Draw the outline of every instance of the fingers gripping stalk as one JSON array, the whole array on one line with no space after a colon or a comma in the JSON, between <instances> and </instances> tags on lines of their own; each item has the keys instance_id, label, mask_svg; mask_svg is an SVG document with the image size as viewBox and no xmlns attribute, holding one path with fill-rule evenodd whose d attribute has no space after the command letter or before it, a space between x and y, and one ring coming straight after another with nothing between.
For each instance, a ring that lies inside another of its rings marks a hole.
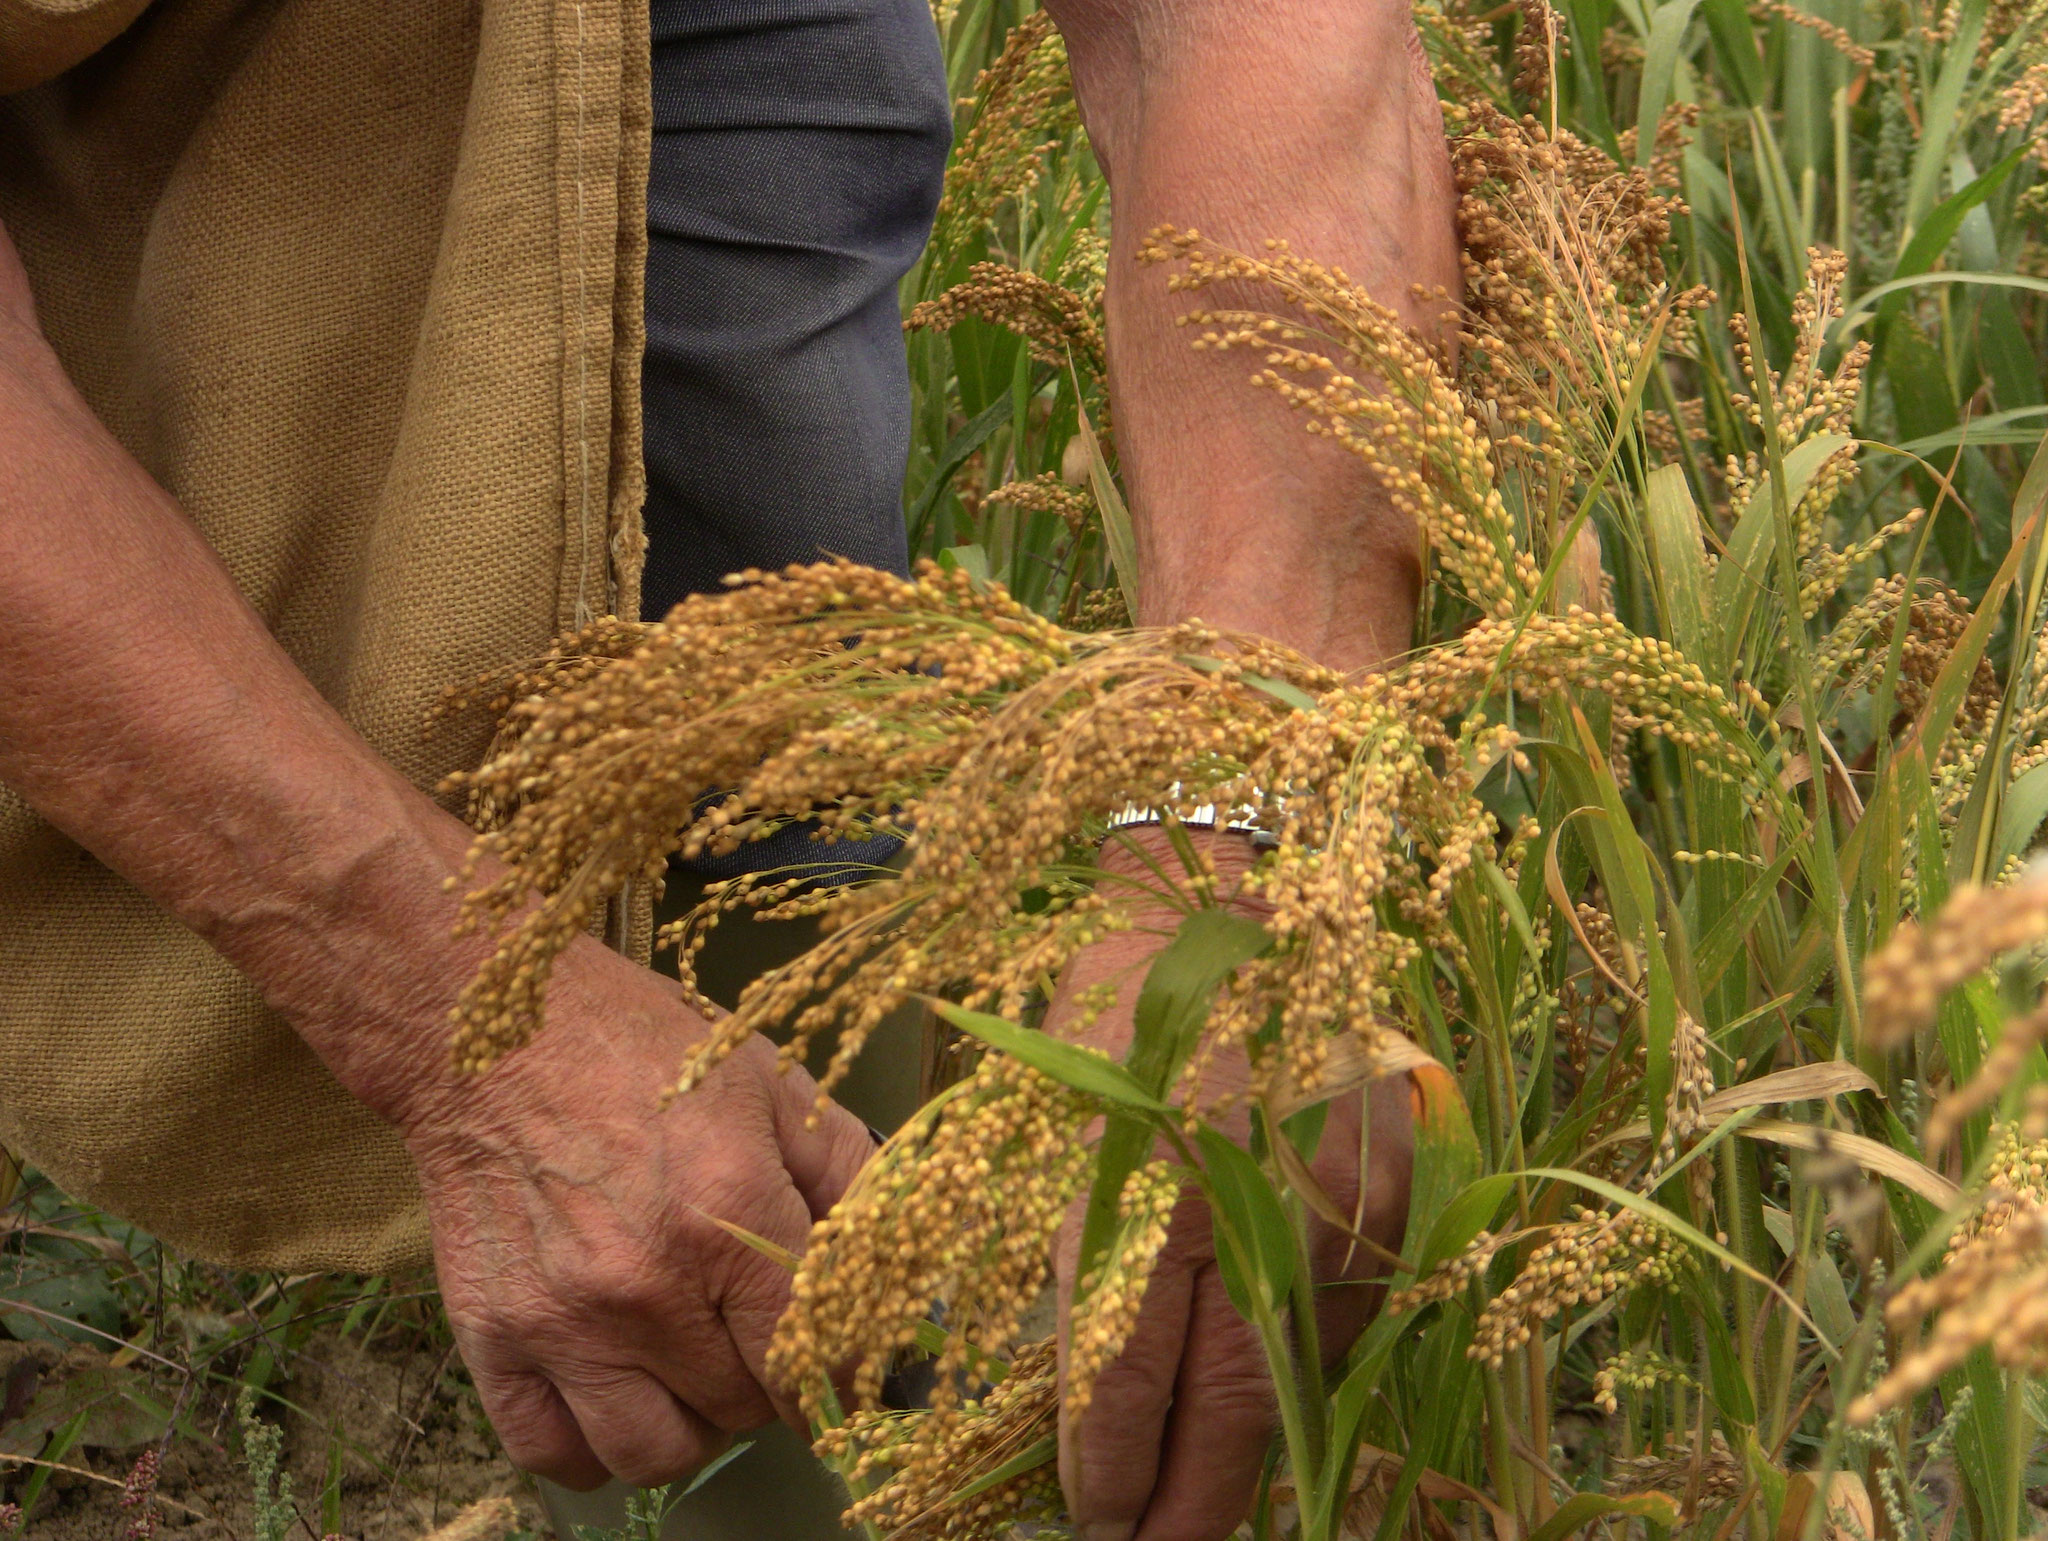
<instances>
[{"instance_id":1,"label":"fingers gripping stalk","mask_svg":"<svg viewBox=\"0 0 2048 1541\"><path fill-rule=\"evenodd\" d=\"M1281 1412L1275 1383L1321 1418L1320 1398L1297 1390L1287 1343L1273 1344L1232 1298L1209 1205L1191 1188L1175 1206L1150 1278L1136 1281L1144 1301L1118 1354L1084 1388L1069 1384L1062 1399L1060 1468L1076 1522L1089 1537L1224 1537L1250 1509ZM1398 1249L1406 1221L1410 1147L1405 1082L1394 1079L1332 1101L1310 1166L1324 1191L1357 1218L1355 1232L1383 1249ZM1130 1043L1141 983L1174 934L1180 913L1163 905L1134 918L1133 929L1088 951L1068 970L1052 1008L1052 1030L1113 989L1116 1003L1100 1010L1085 1035L1100 1048L1121 1055ZM1379 1295L1369 1284L1380 1259L1328 1223L1309 1216L1309 1264L1313 1285L1297 1298L1314 1301L1312 1326L1296 1338L1334 1364L1366 1321ZM1190 1095L1239 1141L1250 1133L1250 1066L1240 1049L1209 1059ZM1162 831L1122 834L1133 848L1106 850L1104 869L1146 882L1180 864ZM1240 836L1194 834L1214 862L1227 896L1249 863L1252 847ZM1057 1255L1060 1299L1074 1301L1081 1261L1083 1220L1078 1208L1062 1231ZM1060 1331L1063 1369L1076 1368L1076 1318L1066 1314ZM1264 906L1242 896L1223 902L1226 909L1256 920ZM1283 1282L1272 1304L1284 1315L1291 1293Z\"/></svg>"}]
</instances>

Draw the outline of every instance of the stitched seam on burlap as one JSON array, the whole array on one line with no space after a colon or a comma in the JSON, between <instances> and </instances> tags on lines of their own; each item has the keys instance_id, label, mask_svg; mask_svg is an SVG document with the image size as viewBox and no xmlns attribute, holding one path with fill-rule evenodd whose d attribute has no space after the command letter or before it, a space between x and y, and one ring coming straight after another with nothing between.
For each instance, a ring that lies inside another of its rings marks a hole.
<instances>
[{"instance_id":1,"label":"stitched seam on burlap","mask_svg":"<svg viewBox=\"0 0 2048 1541\"><path fill-rule=\"evenodd\" d=\"M578 522L577 583L574 617L577 628L587 627L594 618L588 600L590 537L590 474L587 417L589 342L587 334L589 309L587 280L585 166L586 109L585 92L585 15L582 0L575 0L575 56L573 66L575 109L574 155L576 315L573 332L576 355L576 422L578 469Z\"/></svg>"}]
</instances>

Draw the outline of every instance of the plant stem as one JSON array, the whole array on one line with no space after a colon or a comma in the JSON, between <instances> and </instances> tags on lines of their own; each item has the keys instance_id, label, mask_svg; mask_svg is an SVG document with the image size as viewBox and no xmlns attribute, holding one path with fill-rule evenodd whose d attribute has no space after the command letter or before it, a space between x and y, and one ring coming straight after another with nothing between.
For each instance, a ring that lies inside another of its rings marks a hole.
<instances>
[{"instance_id":1,"label":"plant stem","mask_svg":"<svg viewBox=\"0 0 2048 1541\"><path fill-rule=\"evenodd\" d=\"M1306 1522L1311 1497L1318 1491L1318 1466L1310 1444L1299 1380L1287 1333L1271 1305L1257 1304L1254 1323L1269 1364L1300 1510ZM1302 1541L1330 1541L1330 1537L1303 1532Z\"/></svg>"},{"instance_id":2,"label":"plant stem","mask_svg":"<svg viewBox=\"0 0 2048 1541\"><path fill-rule=\"evenodd\" d=\"M1499 1373L1481 1373L1481 1382L1486 1415L1489 1466L1497 1496L1523 1508L1517 1500L1519 1462L1513 1457L1508 1425L1507 1403Z\"/></svg>"},{"instance_id":3,"label":"plant stem","mask_svg":"<svg viewBox=\"0 0 2048 1541\"><path fill-rule=\"evenodd\" d=\"M823 1416L813 1426L814 1439L821 1431L839 1427L844 1421L844 1415L835 1390L829 1382L824 1380L820 1399ZM831 1463L840 1476L852 1498L859 1500L871 1491L869 1484L854 1475L853 1461L835 1459ZM868 1541L886 1541L884 1534L873 1520L863 1520L862 1532Z\"/></svg>"},{"instance_id":4,"label":"plant stem","mask_svg":"<svg viewBox=\"0 0 2048 1541\"><path fill-rule=\"evenodd\" d=\"M1323 1373L1319 1331L1316 1315L1315 1285L1306 1244L1306 1225L1297 1225L1296 1235L1300 1254L1291 1291L1290 1316L1296 1362L1295 1371L1302 1401L1304 1430L1315 1469L1320 1475L1328 1457L1328 1400Z\"/></svg>"}]
</instances>

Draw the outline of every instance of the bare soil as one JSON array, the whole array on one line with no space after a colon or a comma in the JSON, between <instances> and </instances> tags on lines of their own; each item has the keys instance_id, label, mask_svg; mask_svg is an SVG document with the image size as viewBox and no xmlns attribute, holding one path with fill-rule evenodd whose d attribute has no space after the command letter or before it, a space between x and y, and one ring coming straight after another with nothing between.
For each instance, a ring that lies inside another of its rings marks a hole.
<instances>
[{"instance_id":1,"label":"bare soil","mask_svg":"<svg viewBox=\"0 0 2048 1541\"><path fill-rule=\"evenodd\" d=\"M328 1494L339 1493L339 1535L350 1541L417 1541L480 1497L504 1495L516 1500L525 1532L542 1539L550 1535L531 1482L506 1462L456 1358L448 1350L414 1345L367 1346L336 1331L322 1331L292 1356L290 1379L275 1382L264 1414L285 1429L284 1458L300 1519L292 1541L322 1541ZM230 1386L190 1394L182 1429L166 1441L149 1434L147 1420L121 1416L118 1396L103 1401L63 1463L79 1470L55 1472L21 1533L34 1541L135 1541L136 1510L122 1505L123 1484L140 1453L153 1446L163 1449L155 1537L160 1541L254 1541L249 1480L241 1460ZM9 1393L0 1434L42 1406L62 1408L66 1390L91 1392L107 1379L110 1361L93 1350L54 1351L49 1345L8 1344L0 1358L0 1387ZM6 1497L21 1497L27 1470L17 1464L5 1472Z\"/></svg>"}]
</instances>

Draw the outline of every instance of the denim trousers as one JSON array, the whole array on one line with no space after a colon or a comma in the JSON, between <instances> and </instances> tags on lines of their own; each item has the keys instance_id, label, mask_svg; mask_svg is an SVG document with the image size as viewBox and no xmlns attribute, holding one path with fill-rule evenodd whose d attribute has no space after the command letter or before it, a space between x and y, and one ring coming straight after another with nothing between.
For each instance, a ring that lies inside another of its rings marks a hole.
<instances>
[{"instance_id":1,"label":"denim trousers","mask_svg":"<svg viewBox=\"0 0 2048 1541\"><path fill-rule=\"evenodd\" d=\"M922 251L936 206L952 129L943 62L926 0L652 0L653 113L643 395L649 549L642 612L656 619L689 593L718 591L725 574L750 566L770 569L833 555L900 572L906 565L901 496L911 408L896 284Z\"/></svg>"},{"instance_id":2,"label":"denim trousers","mask_svg":"<svg viewBox=\"0 0 2048 1541\"><path fill-rule=\"evenodd\" d=\"M896 284L921 253L936 207L952 129L946 79L928 0L652 0L653 91L643 408L648 487L643 615L657 619L688 594L717 591L726 573L837 556L900 572L907 568L901 498L911 408ZM786 1428L745 1435L754 1445L680 1505L665 1531L671 1541L802 1541L839 1536L844 1492ZM901 1022L883 1031L842 1099L870 1124L891 1128L916 1105L918 1028ZM739 923L723 929L704 965L709 992L731 991L809 938ZM576 1541L575 1526L624 1523L624 1487L579 1496L544 1483L543 1496L562 1541ZM687 901L688 879L680 880L669 906ZM793 853L760 852L772 865Z\"/></svg>"}]
</instances>

